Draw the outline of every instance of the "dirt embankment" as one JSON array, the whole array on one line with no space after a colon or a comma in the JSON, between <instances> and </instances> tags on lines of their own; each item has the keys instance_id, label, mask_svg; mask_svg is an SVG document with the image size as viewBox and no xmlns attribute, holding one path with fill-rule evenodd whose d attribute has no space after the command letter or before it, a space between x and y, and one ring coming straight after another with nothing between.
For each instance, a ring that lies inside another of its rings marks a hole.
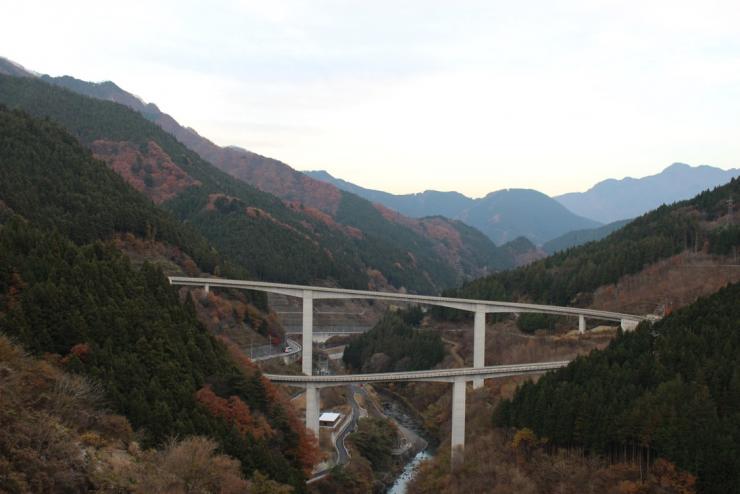
<instances>
[{"instance_id":1,"label":"dirt embankment","mask_svg":"<svg viewBox=\"0 0 740 494\"><path fill-rule=\"evenodd\" d=\"M734 258L710 255L703 253L685 252L653 264L633 275L624 276L616 283L603 286L595 291L591 307L600 309L639 314L658 312L662 314L664 306L669 311L688 305L700 297L710 295L729 283L740 282L740 263Z\"/></svg>"}]
</instances>

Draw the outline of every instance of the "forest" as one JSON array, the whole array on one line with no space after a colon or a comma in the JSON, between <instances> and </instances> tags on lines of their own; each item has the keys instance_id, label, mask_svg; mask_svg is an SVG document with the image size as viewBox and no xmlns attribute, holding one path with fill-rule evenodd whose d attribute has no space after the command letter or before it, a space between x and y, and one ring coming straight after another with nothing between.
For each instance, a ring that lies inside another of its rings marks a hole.
<instances>
[{"instance_id":1,"label":"forest","mask_svg":"<svg viewBox=\"0 0 740 494\"><path fill-rule=\"evenodd\" d=\"M307 469L315 458L315 450L286 400L255 369L224 342L214 339L198 321L190 298L183 303L158 267L145 263L138 269L108 240L112 233L160 234L163 240L187 242L189 237L201 238L152 206L76 143L73 138L49 121L39 121L14 111L0 109L0 168L2 193L0 235L0 332L14 339L35 355L44 356L68 372L86 376L103 387L106 402L112 410L127 417L145 447L162 447L170 438L200 435L215 440L220 450L238 460L248 478L256 469L302 493ZM45 187L50 193L42 199L30 192L36 187ZM204 248L211 256L216 266L220 259L211 248ZM69 170L51 174L49 168L56 165ZM28 198L13 189L29 190ZM90 189L99 189L97 197Z\"/></svg>"},{"instance_id":2,"label":"forest","mask_svg":"<svg viewBox=\"0 0 740 494\"><path fill-rule=\"evenodd\" d=\"M343 361L351 368L365 372L391 372L431 369L444 358L444 346L440 336L437 332L419 330L412 327L408 322L418 321L417 311L413 309L408 312L395 313L389 312L370 330L351 341L344 350Z\"/></svg>"},{"instance_id":3,"label":"forest","mask_svg":"<svg viewBox=\"0 0 740 494\"><path fill-rule=\"evenodd\" d=\"M261 191L217 169L138 112L116 103L86 97L36 79L0 75L0 103L39 117L47 117L62 125L86 147L97 143L130 143L135 148L143 148L153 142L198 185L188 187L161 206L203 234L221 253L247 269L250 274L266 280L301 283L327 279L341 286L353 288L368 288L368 268L379 271L393 285L418 292L435 293L447 286L453 286L460 281L460 276L453 265L438 254L432 241L417 232L386 219L369 202L345 193L336 217L347 225L361 227L364 233L358 236L348 235L336 227L289 207L276 197ZM489 242L469 250L487 249L475 262L492 264L490 268L504 267L505 261ZM218 208L208 207L214 196L225 197L234 207ZM458 230L465 239L476 237L461 225ZM251 207L256 214L245 214L242 205Z\"/></svg>"},{"instance_id":4,"label":"forest","mask_svg":"<svg viewBox=\"0 0 740 494\"><path fill-rule=\"evenodd\" d=\"M579 449L586 453L604 455L618 462L636 458L647 464L661 456L682 469L697 475L699 492L716 493L735 492L740 481L740 326L740 284L733 284L674 313L652 325L643 322L635 332L622 333L605 349L577 359L564 369L545 375L536 383L528 382L519 388L512 400L503 401L494 412L494 423L499 426L529 428L554 446Z\"/></svg>"},{"instance_id":5,"label":"forest","mask_svg":"<svg viewBox=\"0 0 740 494\"><path fill-rule=\"evenodd\" d=\"M730 254L739 237L737 228L713 224L727 212L728 198L740 196L740 179L736 178L727 184L704 192L689 200L663 206L640 217L601 240L568 249L526 266L498 273L464 284L458 288L445 291L443 295L455 297L512 301L523 300L560 305L573 305L588 304L588 294L600 286L615 282L625 275L636 273L648 265L687 250L706 250L711 253ZM436 309L435 314L440 317L455 318L466 317L456 311Z\"/></svg>"}]
</instances>

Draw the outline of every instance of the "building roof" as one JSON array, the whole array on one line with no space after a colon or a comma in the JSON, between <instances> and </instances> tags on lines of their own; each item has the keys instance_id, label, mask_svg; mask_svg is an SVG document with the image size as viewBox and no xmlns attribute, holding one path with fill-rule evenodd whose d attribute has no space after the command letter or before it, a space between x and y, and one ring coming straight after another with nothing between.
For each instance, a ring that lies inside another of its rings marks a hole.
<instances>
[{"instance_id":1,"label":"building roof","mask_svg":"<svg viewBox=\"0 0 740 494\"><path fill-rule=\"evenodd\" d=\"M333 422L339 419L340 415L339 413L325 412L320 415L319 420L320 421L329 422Z\"/></svg>"}]
</instances>

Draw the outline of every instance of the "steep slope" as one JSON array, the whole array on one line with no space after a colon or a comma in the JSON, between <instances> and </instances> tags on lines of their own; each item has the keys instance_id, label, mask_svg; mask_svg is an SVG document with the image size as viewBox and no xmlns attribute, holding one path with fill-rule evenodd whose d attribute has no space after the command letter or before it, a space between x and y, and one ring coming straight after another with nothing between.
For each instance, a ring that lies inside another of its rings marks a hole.
<instances>
[{"instance_id":1,"label":"steep slope","mask_svg":"<svg viewBox=\"0 0 740 494\"><path fill-rule=\"evenodd\" d=\"M204 270L210 272L219 271L236 275L243 273L235 264L224 261L199 233L158 208L128 186L124 181L97 162L70 136L58 128L27 125L27 119L0 106L3 118L0 122L0 152L2 156L0 163L0 197L5 207L46 228L54 228L78 243L86 243L95 239L110 238L113 234L125 232L172 245L187 254Z\"/></svg>"},{"instance_id":2,"label":"steep slope","mask_svg":"<svg viewBox=\"0 0 740 494\"><path fill-rule=\"evenodd\" d=\"M36 74L29 71L19 64L16 63L3 57L0 57L0 74L2 74L19 77L36 77Z\"/></svg>"},{"instance_id":3,"label":"steep slope","mask_svg":"<svg viewBox=\"0 0 740 494\"><path fill-rule=\"evenodd\" d=\"M421 222L393 221L378 211L372 213L377 228L365 232L366 211L373 206L368 203L361 206L351 197L335 189L335 214L339 221L321 210L296 203L285 204L273 196L260 191L219 171L141 115L110 103L81 97L35 80L4 77L0 101L38 114L50 116L61 122L136 187L199 229L222 251L248 267L253 276L267 279L307 283L320 280L356 287L381 286L404 287L414 291L434 292L465 279L511 266L508 258L492 265L478 263L479 259L503 259L494 252L495 246L476 239L470 244L444 243L431 236ZM108 84L97 85L76 81L102 98L110 92L120 97L120 90ZM450 237L460 236L459 227L449 221L444 227ZM243 248L246 237L250 239L250 250ZM142 111L152 112L151 105L142 105ZM462 235L463 243L473 236Z\"/></svg>"},{"instance_id":4,"label":"steep slope","mask_svg":"<svg viewBox=\"0 0 740 494\"><path fill-rule=\"evenodd\" d=\"M551 254L593 241L600 240L606 237L615 231L621 228L632 220L627 219L613 222L600 227L595 228L572 231L544 243L542 247L545 252Z\"/></svg>"},{"instance_id":5,"label":"steep slope","mask_svg":"<svg viewBox=\"0 0 740 494\"><path fill-rule=\"evenodd\" d=\"M287 205L275 197L260 191L219 171L140 114L117 104L84 97L35 79L0 76L0 102L55 119L64 125L134 185L141 181L144 190L157 200L152 192L160 190L147 184L168 184L175 178L174 195L161 205L198 229L223 252L246 266L254 276L267 279L308 283L317 280L326 280L346 286L367 287L370 281L367 271L373 269L381 273L381 282L418 291L433 292L446 285L454 284L460 275L434 251L433 243L415 232L403 228L403 235L365 235L298 206ZM189 179L181 184L181 171Z\"/></svg>"},{"instance_id":6,"label":"steep slope","mask_svg":"<svg viewBox=\"0 0 740 494\"><path fill-rule=\"evenodd\" d=\"M596 227L599 223L590 219L573 214L556 201L537 191L526 189L509 189L493 192L480 199L471 199L457 192L426 191L422 193L399 195L364 188L332 176L325 171L312 171L305 173L319 180L323 180L338 187L411 217L421 217L433 215L441 215L460 220L478 229L499 245L523 236L535 243L540 244L572 230Z\"/></svg>"},{"instance_id":7,"label":"steep slope","mask_svg":"<svg viewBox=\"0 0 740 494\"><path fill-rule=\"evenodd\" d=\"M561 252L527 266L476 280L448 293L457 296L476 298L514 300L522 299L566 305L576 304L586 306L592 303L594 291L600 287L617 282L627 275L638 273L659 261L671 259L684 252L704 252L708 262L718 264L738 264L731 258L727 258L740 243L740 227L733 225L737 207L728 214L729 197L737 197L740 192L740 179L734 179L728 184L702 193L692 199L669 206L663 206L634 220L604 239ZM740 269L733 267L724 270L728 280L740 275ZM675 264L675 269L681 269L683 265Z\"/></svg>"},{"instance_id":8,"label":"steep slope","mask_svg":"<svg viewBox=\"0 0 740 494\"><path fill-rule=\"evenodd\" d=\"M175 137L193 151L225 172L264 191L268 192L292 204L301 204L316 216L320 216L331 222L336 220L345 194L337 188L296 171L284 163L234 146L220 147L200 135L194 130L181 125L169 115L160 111L156 105L144 102L111 82L93 83L79 80L69 76L57 77L41 76L45 81L67 88L77 93L100 99L118 102L137 111ZM384 224L379 232L385 243L397 242L398 225L412 230L423 238L415 240L414 244L429 243L444 261L452 260L458 278L467 278L480 275L485 272L509 268L513 261L501 253L494 253L495 245L481 241L473 231L461 237L464 243L448 242L439 242L438 237L427 235L431 230L422 224L399 215L385 215ZM435 221L435 231L446 230L446 238L460 236L460 225L438 217ZM363 218L354 216L345 210L341 213L346 225L364 232ZM402 251L414 251L415 247L411 244L403 242L394 246ZM479 264L479 259L495 259L494 264ZM352 197L345 202L355 203ZM399 238L409 239L406 233Z\"/></svg>"},{"instance_id":9,"label":"steep slope","mask_svg":"<svg viewBox=\"0 0 740 494\"><path fill-rule=\"evenodd\" d=\"M691 198L703 190L724 184L734 177L740 176L740 169L725 170L705 165L693 167L682 163L674 163L658 174L637 179L629 177L619 180L611 179L600 182L585 192L574 192L555 197L556 200L572 211L606 223L636 217L661 205Z\"/></svg>"},{"instance_id":10,"label":"steep slope","mask_svg":"<svg viewBox=\"0 0 740 494\"><path fill-rule=\"evenodd\" d=\"M225 452L239 460L246 475L258 469L301 490L305 479L306 457L313 451L291 409L254 368L233 359L228 350L199 324L191 300L183 304L160 270L146 262L138 269L109 241L111 234L166 231L171 218L129 187L56 124L34 119L22 113L0 109L0 209L0 332L15 338L34 354L53 354L68 370L91 377L103 386L107 402L116 412L125 415L139 432L146 446L159 446L172 436L205 435L217 441ZM36 200L39 186L47 192L42 201ZM164 233L165 238L179 239L174 234ZM224 406L234 413L224 415Z\"/></svg>"},{"instance_id":11,"label":"steep slope","mask_svg":"<svg viewBox=\"0 0 740 494\"><path fill-rule=\"evenodd\" d=\"M546 375L535 384L530 382L522 386L511 401L505 401L498 408L495 415L497 424L530 428L556 445L582 448L586 451L624 457L628 447L633 455L636 449L641 462L660 456L697 475L700 492L715 493L735 492L740 481L740 354L740 284L734 284L675 313L651 326L645 322L634 333L621 334L605 349L577 359L566 368Z\"/></svg>"}]
</instances>

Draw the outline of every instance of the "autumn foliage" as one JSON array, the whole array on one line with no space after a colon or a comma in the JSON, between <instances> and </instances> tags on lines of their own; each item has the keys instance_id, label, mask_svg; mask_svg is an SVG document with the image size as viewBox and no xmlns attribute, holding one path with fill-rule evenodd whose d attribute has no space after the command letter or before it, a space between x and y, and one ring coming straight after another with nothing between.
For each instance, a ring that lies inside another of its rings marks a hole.
<instances>
[{"instance_id":1,"label":"autumn foliage","mask_svg":"<svg viewBox=\"0 0 740 494\"><path fill-rule=\"evenodd\" d=\"M214 393L208 384L196 392L196 400L203 405L214 415L222 418L232 425L246 438L251 436L259 440L267 436L271 436L275 433L262 415L253 415L248 406L238 396L232 396L227 399L221 398Z\"/></svg>"},{"instance_id":2,"label":"autumn foliage","mask_svg":"<svg viewBox=\"0 0 740 494\"><path fill-rule=\"evenodd\" d=\"M269 414L274 415L280 415L286 423L287 428L298 435L295 448L289 452L298 462L306 474L310 473L314 466L321 458L321 453L318 444L318 439L306 429L303 423L298 416L286 393L260 374L259 368L232 342L226 338L219 338L224 344L231 359L246 376L253 376L258 375L270 404ZM205 396L211 396L205 392Z\"/></svg>"}]
</instances>

